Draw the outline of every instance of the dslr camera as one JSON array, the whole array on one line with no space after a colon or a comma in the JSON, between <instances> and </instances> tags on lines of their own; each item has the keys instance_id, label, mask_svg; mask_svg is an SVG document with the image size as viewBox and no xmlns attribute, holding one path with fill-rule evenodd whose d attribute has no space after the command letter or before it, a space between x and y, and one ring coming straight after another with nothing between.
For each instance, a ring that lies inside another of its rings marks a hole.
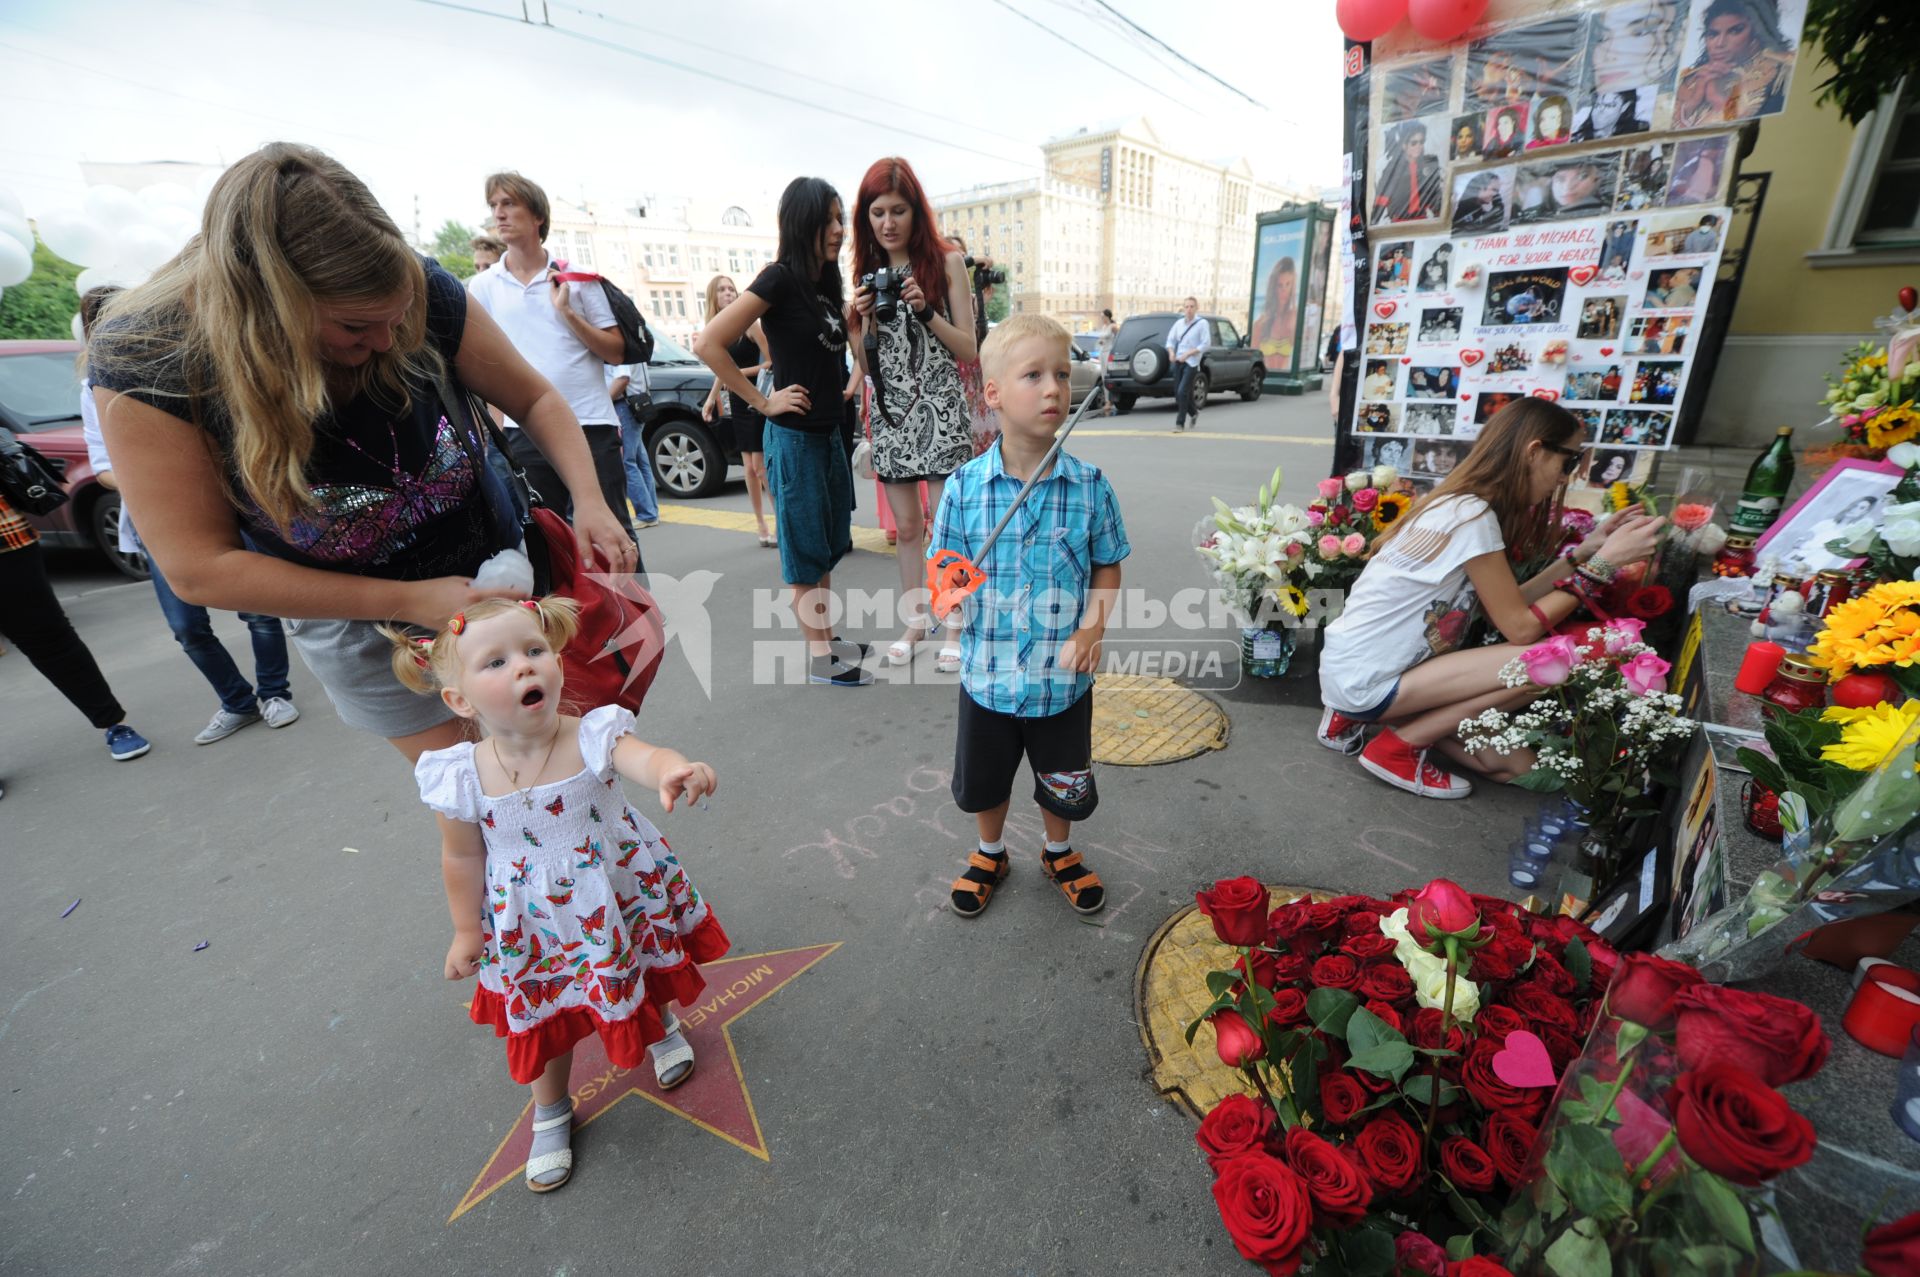
<instances>
[{"instance_id":1,"label":"dslr camera","mask_svg":"<svg viewBox=\"0 0 1920 1277\"><path fill-rule=\"evenodd\" d=\"M975 258L970 254L965 256L964 263L972 278L974 290L978 291L1004 284L1006 280L1005 271L991 266L991 258L986 259L986 264L977 263Z\"/></svg>"},{"instance_id":2,"label":"dslr camera","mask_svg":"<svg viewBox=\"0 0 1920 1277\"><path fill-rule=\"evenodd\" d=\"M874 296L873 314L876 320L882 322L891 322L897 314L904 277L903 272L897 269L883 268L862 275L860 284L873 290Z\"/></svg>"}]
</instances>

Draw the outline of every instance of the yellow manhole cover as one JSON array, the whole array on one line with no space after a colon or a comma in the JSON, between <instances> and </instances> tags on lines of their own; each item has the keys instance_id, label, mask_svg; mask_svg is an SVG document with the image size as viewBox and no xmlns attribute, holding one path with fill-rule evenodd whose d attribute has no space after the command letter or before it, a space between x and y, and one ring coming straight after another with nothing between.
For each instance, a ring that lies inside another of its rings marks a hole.
<instances>
[{"instance_id":1,"label":"yellow manhole cover","mask_svg":"<svg viewBox=\"0 0 1920 1277\"><path fill-rule=\"evenodd\" d=\"M1198 1118L1230 1093L1254 1093L1243 1074L1220 1063L1211 1026L1201 1025L1190 1047L1185 1039L1185 1028L1212 1002L1205 978L1210 971L1231 969L1234 951L1217 940L1210 921L1191 903L1168 919L1149 940L1135 976L1136 1018L1148 1056L1155 1088ZM1268 884L1270 909L1307 894L1317 901L1331 899L1333 894L1287 885Z\"/></svg>"},{"instance_id":2,"label":"yellow manhole cover","mask_svg":"<svg viewBox=\"0 0 1920 1277\"><path fill-rule=\"evenodd\" d=\"M1114 675L1101 677L1094 686L1093 725L1093 760L1104 764L1141 766L1178 761L1226 746L1229 727L1226 713L1208 697L1165 678Z\"/></svg>"}]
</instances>

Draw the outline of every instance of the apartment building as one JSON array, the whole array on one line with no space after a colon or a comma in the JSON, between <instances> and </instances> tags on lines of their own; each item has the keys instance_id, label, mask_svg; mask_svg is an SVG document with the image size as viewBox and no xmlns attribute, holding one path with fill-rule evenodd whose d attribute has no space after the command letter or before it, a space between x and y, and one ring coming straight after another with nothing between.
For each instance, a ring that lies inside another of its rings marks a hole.
<instances>
[{"instance_id":1,"label":"apartment building","mask_svg":"<svg viewBox=\"0 0 1920 1277\"><path fill-rule=\"evenodd\" d=\"M1142 311L1172 309L1188 294L1196 295L1204 309L1233 316L1246 314L1250 301L1256 213L1318 196L1312 188L1261 182L1243 159L1220 164L1171 151L1144 117L1055 137L1043 145L1045 176L950 194L934 201L946 233L963 235L976 255L989 251L1008 272L1013 309L1044 311L1076 327L1087 325L1105 307L1122 317Z\"/></svg>"}]
</instances>

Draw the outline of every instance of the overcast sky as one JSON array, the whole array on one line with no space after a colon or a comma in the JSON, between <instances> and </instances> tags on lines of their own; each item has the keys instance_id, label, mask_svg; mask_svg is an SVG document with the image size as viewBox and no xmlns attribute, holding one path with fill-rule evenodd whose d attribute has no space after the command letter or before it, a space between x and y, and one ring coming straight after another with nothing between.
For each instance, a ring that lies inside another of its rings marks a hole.
<instances>
[{"instance_id":1,"label":"overcast sky","mask_svg":"<svg viewBox=\"0 0 1920 1277\"><path fill-rule=\"evenodd\" d=\"M1256 107L1133 32L1098 0L592 0L582 5L526 0L537 22L544 6L552 29L520 22L521 0L6 0L0 4L0 177L33 212L76 202L83 187L76 160L229 162L269 139L301 140L331 151L364 179L406 230L418 197L423 229L483 215L480 179L494 168L518 168L559 195L628 201L644 191L771 203L787 180L803 172L827 176L850 197L866 164L886 153L905 154L935 193L1036 174L1043 139L1105 120L1144 114L1170 145L1217 161L1244 155L1261 178L1326 186L1338 180L1339 42L1331 1L1110 0L1112 8L1254 100Z\"/></svg>"}]
</instances>

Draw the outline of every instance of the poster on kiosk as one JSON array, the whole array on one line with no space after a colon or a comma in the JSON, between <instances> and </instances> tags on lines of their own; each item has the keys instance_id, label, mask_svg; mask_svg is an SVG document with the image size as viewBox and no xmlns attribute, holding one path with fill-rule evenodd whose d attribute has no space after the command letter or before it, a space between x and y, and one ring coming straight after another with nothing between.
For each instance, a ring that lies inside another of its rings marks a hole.
<instances>
[{"instance_id":1,"label":"poster on kiosk","mask_svg":"<svg viewBox=\"0 0 1920 1277\"><path fill-rule=\"evenodd\" d=\"M1250 345L1260 352L1266 372L1264 388L1288 395L1320 388L1320 348L1324 340L1332 214L1320 205L1297 205L1257 216L1254 267L1247 329Z\"/></svg>"}]
</instances>

